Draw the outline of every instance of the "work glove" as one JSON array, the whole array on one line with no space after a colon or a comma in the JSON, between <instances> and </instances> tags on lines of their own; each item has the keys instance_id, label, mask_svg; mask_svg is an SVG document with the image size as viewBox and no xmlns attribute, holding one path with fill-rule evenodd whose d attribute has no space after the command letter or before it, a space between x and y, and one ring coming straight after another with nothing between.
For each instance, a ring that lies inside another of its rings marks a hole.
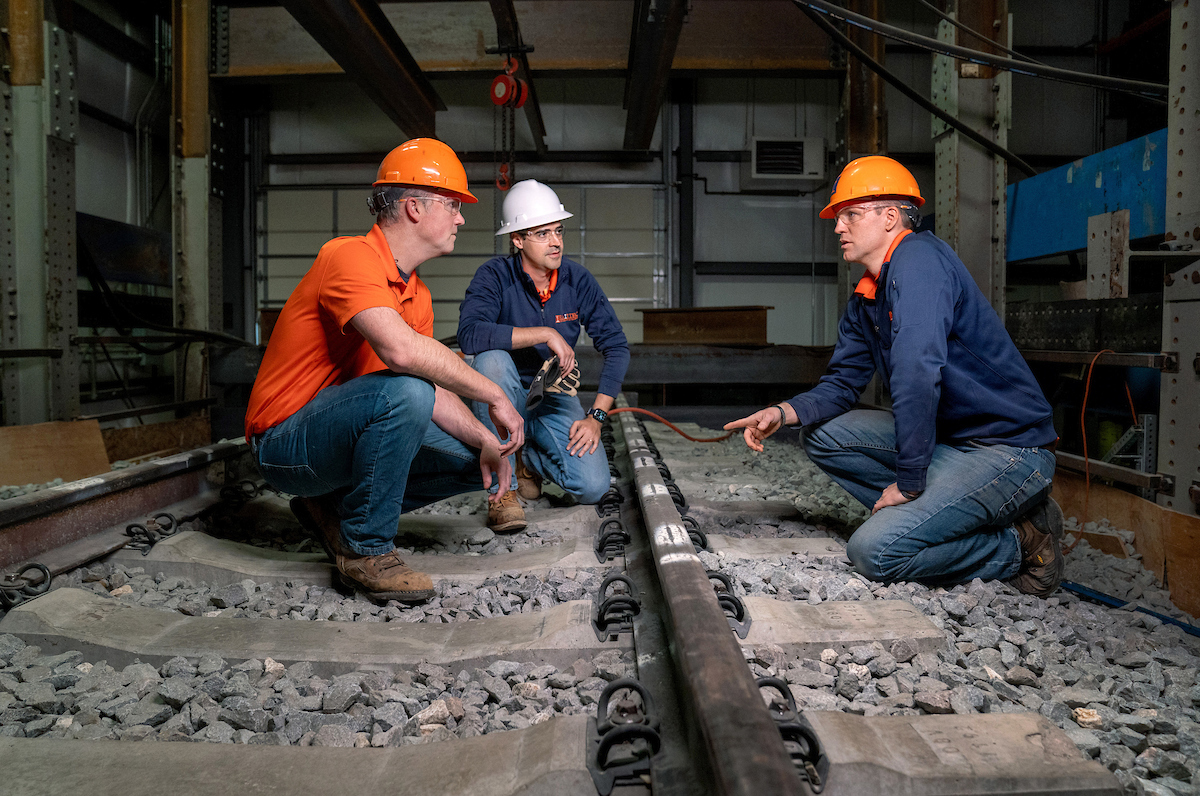
<instances>
[{"instance_id":1,"label":"work glove","mask_svg":"<svg viewBox=\"0 0 1200 796\"><path fill-rule=\"evenodd\" d=\"M562 373L556 354L545 361L543 365L534 378L528 393L526 401L526 410L535 409L542 401L545 393L559 393L573 396L577 394L580 383L580 372L576 363L568 373Z\"/></svg>"}]
</instances>

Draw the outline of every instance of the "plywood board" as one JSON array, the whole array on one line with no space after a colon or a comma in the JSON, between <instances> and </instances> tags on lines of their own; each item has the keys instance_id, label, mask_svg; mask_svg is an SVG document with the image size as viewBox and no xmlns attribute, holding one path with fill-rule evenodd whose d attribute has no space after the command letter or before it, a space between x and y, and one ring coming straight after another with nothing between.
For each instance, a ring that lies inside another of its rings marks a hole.
<instances>
[{"instance_id":1,"label":"plywood board","mask_svg":"<svg viewBox=\"0 0 1200 796\"><path fill-rule=\"evenodd\" d=\"M0 484L9 485L42 484L58 478L70 481L109 472L110 468L98 420L70 421L0 427Z\"/></svg>"},{"instance_id":2,"label":"plywood board","mask_svg":"<svg viewBox=\"0 0 1200 796\"><path fill-rule=\"evenodd\" d=\"M136 459L151 453L170 453L197 448L211 443L211 429L209 417L204 414L196 414L182 419L125 428L104 429L103 442L107 451L107 460L112 461Z\"/></svg>"},{"instance_id":3,"label":"plywood board","mask_svg":"<svg viewBox=\"0 0 1200 796\"><path fill-rule=\"evenodd\" d=\"M1054 496L1068 516L1074 516L1083 521L1096 521L1106 517L1114 527L1132 530L1135 535L1134 547L1142 557L1144 567L1155 574L1169 589L1175 605L1193 615L1200 615L1200 517L1172 510L1113 487L1095 483L1085 490L1086 482L1082 476L1061 472L1054 477Z\"/></svg>"},{"instance_id":4,"label":"plywood board","mask_svg":"<svg viewBox=\"0 0 1200 796\"><path fill-rule=\"evenodd\" d=\"M766 306L747 306L743 307L722 307L647 309L637 309L643 316L643 341L648 344L767 345L767 311L774 308Z\"/></svg>"}]
</instances>

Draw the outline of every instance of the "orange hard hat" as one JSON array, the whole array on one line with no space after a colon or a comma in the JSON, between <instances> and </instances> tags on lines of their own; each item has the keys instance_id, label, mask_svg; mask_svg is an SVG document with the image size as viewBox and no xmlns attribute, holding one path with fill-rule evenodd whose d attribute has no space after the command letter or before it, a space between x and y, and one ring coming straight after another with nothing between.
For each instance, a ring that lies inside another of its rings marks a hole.
<instances>
[{"instance_id":1,"label":"orange hard hat","mask_svg":"<svg viewBox=\"0 0 1200 796\"><path fill-rule=\"evenodd\" d=\"M419 138L408 141L389 152L381 162L374 186L389 185L403 185L441 190L467 203L474 203L479 200L469 192L465 170L460 160L450 147L441 141L430 138Z\"/></svg>"},{"instance_id":2,"label":"orange hard hat","mask_svg":"<svg viewBox=\"0 0 1200 796\"><path fill-rule=\"evenodd\" d=\"M885 156L866 156L854 160L847 164L835 182L829 203L820 211L819 216L824 219L833 219L841 206L854 201L886 196L911 199L916 208L924 204L917 182L911 173L896 160Z\"/></svg>"}]
</instances>

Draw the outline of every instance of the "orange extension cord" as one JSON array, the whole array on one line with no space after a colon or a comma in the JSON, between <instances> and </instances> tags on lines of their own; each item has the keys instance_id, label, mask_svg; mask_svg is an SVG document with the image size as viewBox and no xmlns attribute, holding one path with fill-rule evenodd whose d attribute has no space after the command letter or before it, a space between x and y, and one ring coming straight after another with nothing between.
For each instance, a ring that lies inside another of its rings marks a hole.
<instances>
[{"instance_id":1,"label":"orange extension cord","mask_svg":"<svg viewBox=\"0 0 1200 796\"><path fill-rule=\"evenodd\" d=\"M730 438L737 430L732 430L722 436L714 438L701 439L693 437L684 432L669 421L654 413L647 410L635 407L625 407L611 410L606 414L611 415L624 412L631 412L645 415L659 422L664 424L685 438L690 441L702 443L718 442Z\"/></svg>"},{"instance_id":2,"label":"orange extension cord","mask_svg":"<svg viewBox=\"0 0 1200 796\"><path fill-rule=\"evenodd\" d=\"M1098 359L1105 353L1117 353L1110 349L1105 349L1096 353L1089 364L1085 384L1085 388L1080 415L1080 426L1082 442L1085 476L1085 498L1083 515L1080 519L1080 532L1070 546L1066 547L1063 551L1064 555L1071 552L1082 538L1082 532L1090 512L1090 473L1085 418L1093 369ZM1130 401L1131 413L1133 410L1132 398L1126 383L1127 395ZM1136 426L1136 413L1134 413L1134 422Z\"/></svg>"}]
</instances>

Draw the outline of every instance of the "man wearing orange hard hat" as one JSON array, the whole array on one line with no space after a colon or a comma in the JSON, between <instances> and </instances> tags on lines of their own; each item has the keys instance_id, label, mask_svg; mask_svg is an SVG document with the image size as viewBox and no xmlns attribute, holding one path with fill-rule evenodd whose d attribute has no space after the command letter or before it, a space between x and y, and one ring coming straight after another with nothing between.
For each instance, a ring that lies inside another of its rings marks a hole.
<instances>
[{"instance_id":1,"label":"man wearing orange hard hat","mask_svg":"<svg viewBox=\"0 0 1200 796\"><path fill-rule=\"evenodd\" d=\"M463 203L474 203L461 162L448 145L433 139L414 139L392 150L381 163L368 204L377 221L366 235L339 237L325 244L279 314L252 391L246 419L246 434L263 477L275 488L297 496L291 506L303 525L317 536L336 565L340 581L376 600L422 601L434 596L431 578L404 565L393 544L400 513L455 494L496 486L490 500L498 502L514 478L507 456L524 442L524 421L500 388L467 366L459 356L432 338L433 312L430 291L413 271L425 261L453 251ZM486 403L503 442L472 415L462 398Z\"/></svg>"},{"instance_id":2,"label":"man wearing orange hard hat","mask_svg":"<svg viewBox=\"0 0 1200 796\"><path fill-rule=\"evenodd\" d=\"M915 232L924 200L911 173L891 157L873 156L853 160L842 172L820 217L833 220L844 260L863 265L866 270L846 308L828 371L813 389L724 427L744 429L745 442L755 450L784 424L803 426L802 441L811 460L873 512L851 537L846 552L855 568L872 580L949 584L981 579L1003 579L1022 592L1046 597L1058 587L1063 575L1061 510L1050 497L1057 439L1050 405L998 317L955 252L931 232ZM877 372L892 396L892 411L854 409L861 393Z\"/></svg>"}]
</instances>

